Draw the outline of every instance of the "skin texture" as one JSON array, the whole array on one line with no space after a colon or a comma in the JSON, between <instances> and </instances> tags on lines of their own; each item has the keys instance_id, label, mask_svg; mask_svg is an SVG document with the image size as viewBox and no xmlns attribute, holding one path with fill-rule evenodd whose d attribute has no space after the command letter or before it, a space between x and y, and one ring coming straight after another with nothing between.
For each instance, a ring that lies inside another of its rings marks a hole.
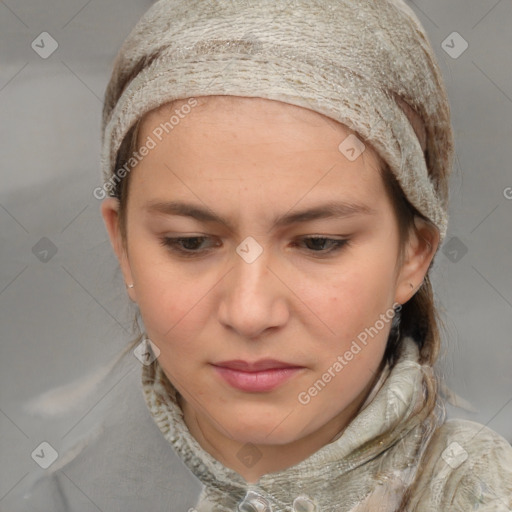
<instances>
[{"instance_id":1,"label":"skin texture","mask_svg":"<svg viewBox=\"0 0 512 512\"><path fill-rule=\"evenodd\" d=\"M100 208L126 283L134 283L127 293L138 304L149 339L160 349L159 363L180 394L185 421L192 435L206 451L253 483L262 475L297 464L332 440L357 413L378 376L391 324L389 320L368 342L306 405L297 400L299 393L306 392L348 350L357 336L398 303L407 303L422 281L439 242L438 232L419 219L407 245L402 266L398 267L399 241L397 220L378 170L376 158L368 147L359 158L350 162L337 148L351 132L344 126L310 110L262 98L204 97L132 170L127 213L127 243L124 247L118 224L118 200L106 198ZM277 388L267 392L244 392L227 385L210 364L231 359L255 360L273 358L300 366L301 370ZM311 220L276 228L272 219L334 200L360 203L375 209L375 213ZM187 201L220 215L228 224L148 212L144 204L152 201ZM164 106L146 115L137 138L141 143L184 102L172 107ZM160 244L163 237L209 237L180 245L183 249L200 253L189 259ZM264 251L251 264L244 260L235 250L248 237L252 237ZM250 442L262 456L254 466L246 467L236 453ZM332 242L303 240L315 236L349 240L335 251Z\"/></svg>"}]
</instances>

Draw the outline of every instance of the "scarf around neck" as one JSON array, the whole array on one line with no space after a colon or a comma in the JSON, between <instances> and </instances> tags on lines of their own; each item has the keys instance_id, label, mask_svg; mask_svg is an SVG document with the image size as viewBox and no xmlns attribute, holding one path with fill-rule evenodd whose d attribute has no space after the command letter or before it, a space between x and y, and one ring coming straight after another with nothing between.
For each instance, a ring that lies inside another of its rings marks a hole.
<instances>
[{"instance_id":1,"label":"scarf around neck","mask_svg":"<svg viewBox=\"0 0 512 512\"><path fill-rule=\"evenodd\" d=\"M294 511L314 512L335 511L340 512L376 510L388 512L400 510L409 488L414 482L426 447L436 428L445 421L444 407L436 396L431 407L427 403L434 379L431 366L419 364L419 349L413 338L405 337L402 342L399 358L392 368L386 367L356 416L338 436L301 462L283 470L263 475L256 484L246 482L239 473L225 466L202 448L189 431L177 398L177 391L166 376L157 359L149 365L142 365L142 384L144 397L151 415L164 436L189 469L204 485L202 494L196 507L197 511Z\"/></svg>"}]
</instances>

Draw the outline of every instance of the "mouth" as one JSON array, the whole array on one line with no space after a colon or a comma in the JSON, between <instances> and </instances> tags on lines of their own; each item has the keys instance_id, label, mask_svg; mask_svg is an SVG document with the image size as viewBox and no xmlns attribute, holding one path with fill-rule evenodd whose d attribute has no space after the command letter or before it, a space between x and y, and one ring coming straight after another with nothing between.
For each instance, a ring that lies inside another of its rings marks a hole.
<instances>
[{"instance_id":1,"label":"mouth","mask_svg":"<svg viewBox=\"0 0 512 512\"><path fill-rule=\"evenodd\" d=\"M263 392L270 391L276 388L304 369L304 367L276 360L268 359L251 362L239 360L226 361L212 364L215 371L222 379L234 388L247 392Z\"/></svg>"},{"instance_id":2,"label":"mouth","mask_svg":"<svg viewBox=\"0 0 512 512\"><path fill-rule=\"evenodd\" d=\"M254 362L249 362L242 360L232 360L214 363L211 363L215 366L247 372L256 372L260 371L290 368L303 368L299 365L293 364L273 359L262 359Z\"/></svg>"}]
</instances>

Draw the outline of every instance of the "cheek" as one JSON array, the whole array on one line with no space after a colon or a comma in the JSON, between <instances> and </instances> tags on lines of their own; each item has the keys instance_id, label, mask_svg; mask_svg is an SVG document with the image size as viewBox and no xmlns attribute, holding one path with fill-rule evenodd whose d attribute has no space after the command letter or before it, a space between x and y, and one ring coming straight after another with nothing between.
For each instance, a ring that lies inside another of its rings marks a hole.
<instances>
[{"instance_id":1,"label":"cheek","mask_svg":"<svg viewBox=\"0 0 512 512\"><path fill-rule=\"evenodd\" d=\"M306 311L308 315L313 315L322 327L321 332L330 339L336 340L343 339L347 340L356 335L366 327L373 324L378 317L388 309L390 299L393 295L393 286L390 262L382 261L365 261L360 258L351 264L347 261L346 265L332 270L321 278L309 278L298 290L297 295L307 307Z\"/></svg>"},{"instance_id":2,"label":"cheek","mask_svg":"<svg viewBox=\"0 0 512 512\"><path fill-rule=\"evenodd\" d=\"M193 322L194 316L201 311L201 304L205 303L205 295L209 287L184 273L179 266L170 264L161 248L155 249L151 248L147 250L133 250L130 256L130 262L136 286L136 299L148 334L152 333L155 338L159 338L163 341L176 337L176 333L180 332L180 337L188 339L194 336L194 328L199 322Z\"/></svg>"}]
</instances>

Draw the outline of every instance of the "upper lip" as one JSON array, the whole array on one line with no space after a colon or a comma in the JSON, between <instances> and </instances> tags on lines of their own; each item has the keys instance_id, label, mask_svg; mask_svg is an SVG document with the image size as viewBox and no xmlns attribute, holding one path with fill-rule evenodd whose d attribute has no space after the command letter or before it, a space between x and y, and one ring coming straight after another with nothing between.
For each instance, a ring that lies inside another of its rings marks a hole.
<instances>
[{"instance_id":1,"label":"upper lip","mask_svg":"<svg viewBox=\"0 0 512 512\"><path fill-rule=\"evenodd\" d=\"M249 362L242 360L232 360L213 363L213 365L241 371L252 372L262 371L271 369L290 368L298 368L300 366L273 359L264 359L253 362Z\"/></svg>"}]
</instances>

